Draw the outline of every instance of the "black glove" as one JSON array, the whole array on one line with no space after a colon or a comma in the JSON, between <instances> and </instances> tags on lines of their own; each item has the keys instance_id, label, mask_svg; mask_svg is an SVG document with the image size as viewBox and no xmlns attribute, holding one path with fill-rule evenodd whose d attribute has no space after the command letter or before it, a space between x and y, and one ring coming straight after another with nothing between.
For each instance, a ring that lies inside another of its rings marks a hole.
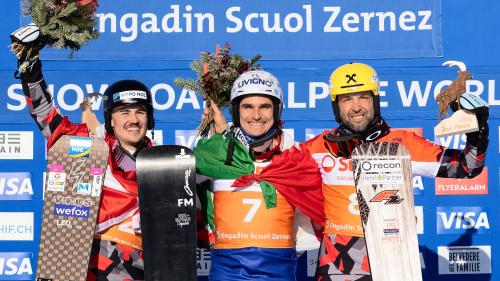
<instances>
[{"instance_id":1,"label":"black glove","mask_svg":"<svg viewBox=\"0 0 500 281\"><path fill-rule=\"evenodd\" d=\"M461 96L459 100L461 108L466 111L475 114L477 118L478 122L479 131L465 134L467 135L467 140L472 143L476 143L479 141L487 141L489 132L488 125L489 111L488 104L478 96L470 93L466 93ZM458 102L454 102L449 105L454 112L458 109Z\"/></svg>"},{"instance_id":2,"label":"black glove","mask_svg":"<svg viewBox=\"0 0 500 281\"><path fill-rule=\"evenodd\" d=\"M30 72L33 72L35 67L41 68L39 63L37 67L37 62L39 62L38 55L40 50L45 46L45 39L44 41L40 30L36 24L31 23L13 32L10 36L12 43L11 47L13 52L18 58L18 69L14 75L17 78L19 78Z\"/></svg>"}]
</instances>

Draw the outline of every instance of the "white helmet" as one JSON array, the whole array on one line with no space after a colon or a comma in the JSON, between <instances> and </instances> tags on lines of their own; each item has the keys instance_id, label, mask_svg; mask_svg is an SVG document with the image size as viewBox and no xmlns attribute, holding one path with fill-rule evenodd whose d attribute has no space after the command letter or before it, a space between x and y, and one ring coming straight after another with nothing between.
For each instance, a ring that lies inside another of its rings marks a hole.
<instances>
[{"instance_id":1,"label":"white helmet","mask_svg":"<svg viewBox=\"0 0 500 281\"><path fill-rule=\"evenodd\" d=\"M280 121L283 104L283 94L278 80L269 72L261 70L252 70L243 73L237 78L233 84L231 92L230 100L232 108L231 107L232 121L236 127L240 127L239 118L239 103L244 96L251 95L263 95L269 97L273 101L274 107L274 115L273 113L274 122L273 127L276 127Z\"/></svg>"}]
</instances>

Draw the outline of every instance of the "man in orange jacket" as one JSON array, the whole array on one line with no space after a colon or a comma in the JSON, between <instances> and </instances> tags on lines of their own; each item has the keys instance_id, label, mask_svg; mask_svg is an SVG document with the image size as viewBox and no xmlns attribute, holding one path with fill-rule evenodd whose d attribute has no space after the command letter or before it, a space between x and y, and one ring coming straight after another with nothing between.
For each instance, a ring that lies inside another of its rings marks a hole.
<instances>
[{"instance_id":1,"label":"man in orange jacket","mask_svg":"<svg viewBox=\"0 0 500 281\"><path fill-rule=\"evenodd\" d=\"M476 114L480 128L478 132L468 133L466 146L463 151L444 148L412 133L400 130L392 130L381 116L379 101L379 79L374 69L366 64L358 63L351 63L340 66L332 73L330 90L335 118L339 125L336 129L328 130L305 143L315 160L322 175L322 187L326 220L316 274L317 280L350 281L371 280L369 264L360 216L350 157L355 146L364 142L395 142L405 146L411 154L413 175L432 177L458 178L473 177L481 172L485 162L485 154L488 143L488 106L479 99L473 99L478 102L463 106ZM348 167L338 170L338 166Z\"/></svg>"}]
</instances>

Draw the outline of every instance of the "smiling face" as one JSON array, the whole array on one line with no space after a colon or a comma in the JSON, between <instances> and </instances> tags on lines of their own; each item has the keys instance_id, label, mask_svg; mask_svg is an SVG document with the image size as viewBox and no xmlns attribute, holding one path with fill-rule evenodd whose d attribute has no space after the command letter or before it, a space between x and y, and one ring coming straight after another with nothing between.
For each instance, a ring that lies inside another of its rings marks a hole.
<instances>
[{"instance_id":1,"label":"smiling face","mask_svg":"<svg viewBox=\"0 0 500 281\"><path fill-rule=\"evenodd\" d=\"M239 109L240 125L246 133L253 137L257 137L262 135L268 132L272 127L274 123L274 119L273 115L274 111L274 105L271 99L267 97L261 96L251 96L243 98L240 102Z\"/></svg>"},{"instance_id":2,"label":"smiling face","mask_svg":"<svg viewBox=\"0 0 500 281\"><path fill-rule=\"evenodd\" d=\"M115 136L119 141L121 146L132 152L136 150L139 145L143 140L147 131L147 110L145 106L141 105L123 105L115 108L111 114L111 124Z\"/></svg>"},{"instance_id":3,"label":"smiling face","mask_svg":"<svg viewBox=\"0 0 500 281\"><path fill-rule=\"evenodd\" d=\"M338 95L337 99L340 115L342 122L355 132L362 132L366 130L368 126L374 120L373 97L371 91L365 91L361 92L349 94Z\"/></svg>"}]
</instances>

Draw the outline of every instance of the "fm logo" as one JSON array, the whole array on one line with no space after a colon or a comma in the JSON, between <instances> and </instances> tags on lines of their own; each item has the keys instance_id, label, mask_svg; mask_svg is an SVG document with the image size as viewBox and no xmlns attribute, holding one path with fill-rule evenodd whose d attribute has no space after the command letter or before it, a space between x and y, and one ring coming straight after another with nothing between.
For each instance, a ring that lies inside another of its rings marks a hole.
<instances>
[{"instance_id":1,"label":"fm logo","mask_svg":"<svg viewBox=\"0 0 500 281\"><path fill-rule=\"evenodd\" d=\"M486 234L490 233L490 226L486 208L482 207L437 207L437 234L462 234L469 232L479 234Z\"/></svg>"},{"instance_id":2,"label":"fm logo","mask_svg":"<svg viewBox=\"0 0 500 281\"><path fill-rule=\"evenodd\" d=\"M397 194L398 190L385 190L380 192L371 199L370 202L385 202L386 205L391 204L399 204L405 199L403 199L398 195Z\"/></svg>"},{"instance_id":3,"label":"fm logo","mask_svg":"<svg viewBox=\"0 0 500 281\"><path fill-rule=\"evenodd\" d=\"M27 172L20 172L16 173L0 173L0 200L31 200L33 195L33 190L30 178L31 178L31 173Z\"/></svg>"},{"instance_id":4,"label":"fm logo","mask_svg":"<svg viewBox=\"0 0 500 281\"><path fill-rule=\"evenodd\" d=\"M32 253L24 252L0 252L0 280L33 280L33 271L31 263Z\"/></svg>"},{"instance_id":5,"label":"fm logo","mask_svg":"<svg viewBox=\"0 0 500 281\"><path fill-rule=\"evenodd\" d=\"M187 198L181 198L179 199L178 200L178 207L187 206L192 206L194 205L193 198L185 199Z\"/></svg>"}]
</instances>

